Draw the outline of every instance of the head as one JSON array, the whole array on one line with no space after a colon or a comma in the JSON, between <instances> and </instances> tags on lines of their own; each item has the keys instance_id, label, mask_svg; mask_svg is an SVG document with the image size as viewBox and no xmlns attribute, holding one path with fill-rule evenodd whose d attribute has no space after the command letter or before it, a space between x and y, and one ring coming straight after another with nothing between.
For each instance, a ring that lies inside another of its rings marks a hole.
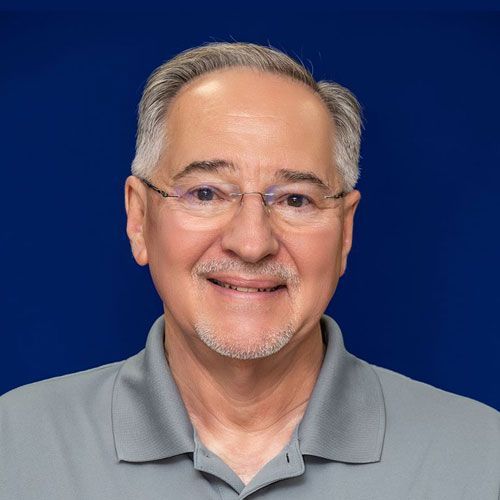
<instances>
[{"instance_id":1,"label":"head","mask_svg":"<svg viewBox=\"0 0 500 500\"><path fill-rule=\"evenodd\" d=\"M358 102L348 90L335 83L315 81L306 68L279 51L251 44L224 43L209 45L184 52L161 66L150 76L140 104L136 154L126 186L127 231L136 261L141 265L149 264L153 280L164 305L167 330L183 336L187 342L236 359L252 359L270 356L288 345L302 341L315 330L345 268L351 246L353 219L360 195L354 188L357 179L361 120ZM194 185L220 182L238 187L237 192L247 192L230 213L212 218L198 217L186 211L177 198L164 198L145 185L140 176L171 195L181 185ZM321 183L321 193L333 194L344 191L347 195L331 202L309 218L288 220L278 217L259 194L278 184L306 190Z\"/></svg>"}]
</instances>

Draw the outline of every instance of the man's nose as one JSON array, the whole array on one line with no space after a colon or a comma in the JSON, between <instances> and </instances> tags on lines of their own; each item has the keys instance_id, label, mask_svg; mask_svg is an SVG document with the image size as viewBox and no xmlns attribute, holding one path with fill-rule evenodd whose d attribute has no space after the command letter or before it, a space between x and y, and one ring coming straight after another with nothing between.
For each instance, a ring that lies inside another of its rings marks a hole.
<instances>
[{"instance_id":1,"label":"man's nose","mask_svg":"<svg viewBox=\"0 0 500 500\"><path fill-rule=\"evenodd\" d=\"M237 208L235 214L224 229L222 240L222 246L224 250L233 252L244 261L255 263L271 255L275 255L279 248L279 242L273 229L269 209L264 203L262 195L258 193L250 192L243 195Z\"/></svg>"}]
</instances>

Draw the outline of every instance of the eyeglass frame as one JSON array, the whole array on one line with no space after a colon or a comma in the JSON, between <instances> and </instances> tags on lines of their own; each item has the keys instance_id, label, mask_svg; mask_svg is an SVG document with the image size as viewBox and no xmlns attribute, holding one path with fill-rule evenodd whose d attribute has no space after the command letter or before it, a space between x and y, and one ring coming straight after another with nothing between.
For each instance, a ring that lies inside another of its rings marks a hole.
<instances>
[{"instance_id":1,"label":"eyeglass frame","mask_svg":"<svg viewBox=\"0 0 500 500\"><path fill-rule=\"evenodd\" d=\"M136 176L150 188L160 194L164 198L182 198L178 195L173 195L159 188L146 179L139 176ZM253 192L230 193L233 195L240 197L240 202L245 194L259 194L261 197L265 207L270 208L266 199L266 195L270 195L268 193L264 193L257 191ZM343 198L348 194L344 189L336 194L323 196L323 199L333 199L337 200ZM321 209L323 207L317 207Z\"/></svg>"}]
</instances>

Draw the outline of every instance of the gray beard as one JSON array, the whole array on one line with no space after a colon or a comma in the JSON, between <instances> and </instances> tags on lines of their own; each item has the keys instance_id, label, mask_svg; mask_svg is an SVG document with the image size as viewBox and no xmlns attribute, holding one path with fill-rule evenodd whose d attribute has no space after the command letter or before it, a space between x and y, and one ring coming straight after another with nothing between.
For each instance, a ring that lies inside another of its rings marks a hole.
<instances>
[{"instance_id":1,"label":"gray beard","mask_svg":"<svg viewBox=\"0 0 500 500\"><path fill-rule=\"evenodd\" d=\"M273 332L269 332L259 345L240 345L230 340L224 340L224 335L220 336L211 328L204 325L197 324L194 328L196 334L205 345L215 352L221 355L232 359L243 360L251 360L263 358L270 356L281 350L291 339L295 332L290 324L284 328Z\"/></svg>"}]
</instances>

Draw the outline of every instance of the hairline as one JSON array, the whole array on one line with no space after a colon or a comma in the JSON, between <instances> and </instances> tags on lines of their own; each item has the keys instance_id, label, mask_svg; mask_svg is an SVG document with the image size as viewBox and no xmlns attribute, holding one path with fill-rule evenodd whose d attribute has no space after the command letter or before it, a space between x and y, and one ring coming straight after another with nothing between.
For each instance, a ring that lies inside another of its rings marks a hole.
<instances>
[{"instance_id":1,"label":"hairline","mask_svg":"<svg viewBox=\"0 0 500 500\"><path fill-rule=\"evenodd\" d=\"M332 154L335 172L345 191L349 192L353 190L359 178L360 141L362 126L362 113L360 104L350 90L335 82L322 80L317 81L303 63L278 49L250 43L228 42L215 42L185 50L167 61L154 70L148 79L139 106L139 120L137 132L136 152L132 165L132 174L149 177L157 172L161 158L168 149L168 117L176 98L200 78L211 73L241 69L274 75L284 80L292 80L306 85L324 105L332 124Z\"/></svg>"}]
</instances>

